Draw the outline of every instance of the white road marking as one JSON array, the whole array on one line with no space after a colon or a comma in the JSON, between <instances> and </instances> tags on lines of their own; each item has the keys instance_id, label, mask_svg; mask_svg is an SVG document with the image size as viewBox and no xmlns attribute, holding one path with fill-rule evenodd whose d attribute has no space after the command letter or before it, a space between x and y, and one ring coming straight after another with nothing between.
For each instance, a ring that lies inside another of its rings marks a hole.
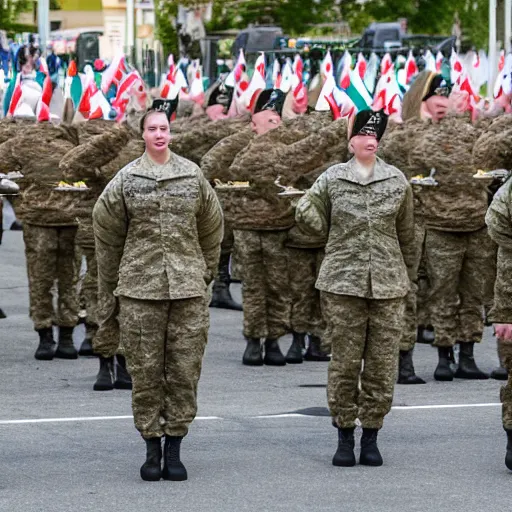
<instances>
[{"instance_id":1,"label":"white road marking","mask_svg":"<svg viewBox=\"0 0 512 512\"><path fill-rule=\"evenodd\" d=\"M273 419L286 418L307 417L318 417L318 416L302 414L298 413L286 413L282 414L266 415L261 415L250 417L252 419Z\"/></svg>"},{"instance_id":2,"label":"white road marking","mask_svg":"<svg viewBox=\"0 0 512 512\"><path fill-rule=\"evenodd\" d=\"M50 418L25 419L13 420L0 420L0 425L13 425L32 424L53 423L76 422L106 421L129 420L133 419L133 415L125 415L121 416L102 416L80 417ZM409 410L425 410L446 409L469 408L496 407L500 407L502 403L481 403L477 404L449 404L427 405L401 406L393 406L392 409L404 411ZM282 414L249 416L245 419L276 419L293 418L316 417L312 415L297 413L286 413ZM199 416L194 419L201 421L222 420L227 419L216 416Z\"/></svg>"},{"instance_id":3,"label":"white road marking","mask_svg":"<svg viewBox=\"0 0 512 512\"><path fill-rule=\"evenodd\" d=\"M49 423L72 422L104 421L126 420L127 419L133 420L133 415L127 415L125 416L108 416L86 417L53 418L28 419L14 420L0 420L0 425L34 424ZM196 417L195 420L221 420L222 418L215 416L207 416L203 417Z\"/></svg>"},{"instance_id":4,"label":"white road marking","mask_svg":"<svg viewBox=\"0 0 512 512\"><path fill-rule=\"evenodd\" d=\"M428 405L406 406L393 406L392 409L395 410L407 410L430 409L445 409L466 408L470 408L477 407L475 408L488 407L494 407L501 406L501 403L481 403L479 404L457 404L435 405Z\"/></svg>"}]
</instances>

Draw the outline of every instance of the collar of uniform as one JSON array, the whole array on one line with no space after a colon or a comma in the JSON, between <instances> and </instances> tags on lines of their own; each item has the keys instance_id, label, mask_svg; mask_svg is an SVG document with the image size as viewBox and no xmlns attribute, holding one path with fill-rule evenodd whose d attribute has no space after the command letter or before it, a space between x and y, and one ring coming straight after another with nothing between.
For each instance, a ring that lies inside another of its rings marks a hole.
<instances>
[{"instance_id":1,"label":"collar of uniform","mask_svg":"<svg viewBox=\"0 0 512 512\"><path fill-rule=\"evenodd\" d=\"M350 161L344 164L337 177L339 179L359 184L364 186L391 178L396 176L395 171L377 156L372 176L367 180L362 179L356 169L357 162L354 156Z\"/></svg>"},{"instance_id":2,"label":"collar of uniform","mask_svg":"<svg viewBox=\"0 0 512 512\"><path fill-rule=\"evenodd\" d=\"M162 181L193 176L190 171L190 170L179 165L177 156L171 152L169 160L166 164L160 165L151 160L146 151L142 156L138 164L131 170L131 174L141 177L158 181Z\"/></svg>"}]
</instances>

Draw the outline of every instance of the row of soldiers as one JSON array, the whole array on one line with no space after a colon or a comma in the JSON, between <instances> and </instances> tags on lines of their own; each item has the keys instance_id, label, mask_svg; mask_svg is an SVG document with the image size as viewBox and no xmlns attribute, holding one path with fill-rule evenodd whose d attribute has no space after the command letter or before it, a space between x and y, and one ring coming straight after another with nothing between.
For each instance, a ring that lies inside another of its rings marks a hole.
<instances>
[{"instance_id":1,"label":"row of soldiers","mask_svg":"<svg viewBox=\"0 0 512 512\"><path fill-rule=\"evenodd\" d=\"M334 119L331 112L314 111L319 91L310 91L309 104L297 101L293 94L271 89L254 94L251 115L244 113L232 118L225 117L234 95L221 79L206 93L202 114L179 118L172 123L172 151L200 165L207 178L214 183L224 209L226 228L218 277L214 286L214 305L240 308L229 295L229 264L233 253L243 285L245 351L242 362L248 365L299 363L305 359L328 360L329 347L322 346L323 321L315 282L326 241L305 236L294 224L295 194L307 189L327 167L348 160L347 119ZM423 383L415 374L411 359L419 325L421 337L434 337L439 356L435 379L487 378L474 361L473 346L480 341L483 328L482 309L492 303L492 294L485 285L494 282L496 250L485 229L485 215L489 200L488 182L472 178L478 169L510 168L505 142L512 119L507 114L470 123L470 113L452 105L440 76L424 71L404 97L403 122L391 124L380 148L383 159L401 169L409 178L435 170L436 187L420 183L414 186L419 278L408 298L407 326L401 342L399 383ZM77 270L77 249L87 259L87 273L82 289L87 311L86 337L80 351L83 355L92 354L92 342L97 326L97 273L91 215L94 204L108 182L118 171L145 151L137 121L143 112L129 111L123 125L101 118L70 124L36 123L29 117L6 118L0 122L0 158L4 171L23 173L19 182L22 192L15 210L23 222L30 290L30 314L40 338L36 359L77 358L71 335L77 321L78 301L75 289ZM96 389L111 388L112 361L102 361ZM87 182L87 191L78 192L54 190L61 179ZM282 353L277 340L290 331L294 340L286 356ZM119 386L129 386L121 354L118 358ZM453 375L454 345L460 344L459 367ZM55 280L58 284L58 302L54 311L51 291ZM53 339L52 324L59 326L58 346ZM175 103L168 106L173 111L179 108Z\"/></svg>"}]
</instances>

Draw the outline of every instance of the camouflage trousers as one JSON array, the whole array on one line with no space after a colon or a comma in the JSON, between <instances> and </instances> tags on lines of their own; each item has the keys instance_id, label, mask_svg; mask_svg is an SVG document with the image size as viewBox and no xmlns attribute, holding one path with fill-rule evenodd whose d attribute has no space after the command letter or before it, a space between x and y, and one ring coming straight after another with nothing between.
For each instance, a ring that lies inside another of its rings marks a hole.
<instances>
[{"instance_id":1,"label":"camouflage trousers","mask_svg":"<svg viewBox=\"0 0 512 512\"><path fill-rule=\"evenodd\" d=\"M485 228L474 232L446 232L434 230L427 230L425 245L426 251L427 272L430 279L429 302L430 311L436 334L434 345L441 347L452 347L458 342L480 342L483 330L482 308L484 295L484 288L493 256L493 246Z\"/></svg>"},{"instance_id":2,"label":"camouflage trousers","mask_svg":"<svg viewBox=\"0 0 512 512\"><path fill-rule=\"evenodd\" d=\"M77 228L72 226L60 227L53 227L37 226L24 223L23 230L29 287L30 315L36 330L52 327L53 323L62 327L73 327L77 324L78 314L78 299L76 291L77 270L75 259L75 239ZM57 291L56 308L54 306L52 291L55 282Z\"/></svg>"},{"instance_id":3,"label":"camouflage trousers","mask_svg":"<svg viewBox=\"0 0 512 512\"><path fill-rule=\"evenodd\" d=\"M324 338L332 346L332 358L329 364L327 393L328 403L334 426L341 428L354 427L357 417L365 428L381 428L385 417L391 409L395 382L397 377L400 336L402 331L405 302L403 298L383 300L369 299L343 295L338 295L322 292L321 301L326 327Z\"/></svg>"},{"instance_id":4,"label":"camouflage trousers","mask_svg":"<svg viewBox=\"0 0 512 512\"><path fill-rule=\"evenodd\" d=\"M167 301L131 299L123 296L119 298L119 321L121 345L123 346L129 372L133 380L132 404L135 426L144 438L160 437L165 434L171 436L185 436L197 413L197 390L208 333L209 325L208 296L179 300Z\"/></svg>"},{"instance_id":5,"label":"camouflage trousers","mask_svg":"<svg viewBox=\"0 0 512 512\"><path fill-rule=\"evenodd\" d=\"M425 248L425 239L426 231L422 223L415 223L415 240L417 248L417 258L415 263L414 274L418 276L417 281L411 283L411 287L406 297L405 305L404 326L403 334L401 338L400 347L400 351L409 351L414 348L416 341L418 325L426 325L430 323L428 318L426 294L428 290L428 278L426 273Z\"/></svg>"},{"instance_id":6,"label":"camouflage trousers","mask_svg":"<svg viewBox=\"0 0 512 512\"><path fill-rule=\"evenodd\" d=\"M483 304L486 312L489 312L492 307L494 302L494 288L496 279L497 271L497 264L498 246L491 238L490 242L492 249L492 255L489 260L487 269L486 270L486 279L484 285L484 289Z\"/></svg>"},{"instance_id":7,"label":"camouflage trousers","mask_svg":"<svg viewBox=\"0 0 512 512\"><path fill-rule=\"evenodd\" d=\"M500 357L504 366L508 371L508 381L506 385L501 388L500 395L502 406L502 411L503 427L508 430L512 430L512 342L504 343L499 341Z\"/></svg>"},{"instance_id":8,"label":"camouflage trousers","mask_svg":"<svg viewBox=\"0 0 512 512\"><path fill-rule=\"evenodd\" d=\"M87 269L83 281L81 289L81 296L83 297L86 314L86 323L97 327L98 288L98 273L96 256L94 248L87 246L89 247L81 247L82 254L86 257Z\"/></svg>"},{"instance_id":9,"label":"camouflage trousers","mask_svg":"<svg viewBox=\"0 0 512 512\"><path fill-rule=\"evenodd\" d=\"M291 330L298 333L308 333L320 337L323 335L324 325L320 303L320 293L315 287L317 277L324 255L323 249L309 249L289 248L289 262L288 266L290 279L291 301L291 312L290 319Z\"/></svg>"},{"instance_id":10,"label":"camouflage trousers","mask_svg":"<svg viewBox=\"0 0 512 512\"><path fill-rule=\"evenodd\" d=\"M243 269L243 283L242 288L244 323L244 336L248 338L261 338L276 339L289 332L290 312L290 292L288 272L288 250L285 246L287 235L286 231L257 231L235 230L235 239Z\"/></svg>"},{"instance_id":11,"label":"camouflage trousers","mask_svg":"<svg viewBox=\"0 0 512 512\"><path fill-rule=\"evenodd\" d=\"M231 254L233 250L234 242L234 234L233 229L231 224L224 222L224 234L223 239L221 243L221 254Z\"/></svg>"}]
</instances>

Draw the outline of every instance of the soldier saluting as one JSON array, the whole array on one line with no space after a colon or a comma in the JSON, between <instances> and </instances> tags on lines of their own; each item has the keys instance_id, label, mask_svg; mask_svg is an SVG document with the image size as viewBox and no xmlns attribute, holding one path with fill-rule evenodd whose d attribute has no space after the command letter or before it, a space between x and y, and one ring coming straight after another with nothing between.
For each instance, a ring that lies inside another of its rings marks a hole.
<instances>
[{"instance_id":1,"label":"soldier saluting","mask_svg":"<svg viewBox=\"0 0 512 512\"><path fill-rule=\"evenodd\" d=\"M111 357L116 353L121 337L129 371L133 380L132 404L135 424L147 445L147 460L141 468L141 477L145 480L185 480L188 474L180 459L180 445L197 411L197 388L209 327L209 294L207 290L217 270L223 233L222 213L217 197L197 165L171 152L168 148L171 137L165 101L157 100L140 122L145 144L145 153L120 171L104 190L93 211L93 218L98 265L99 329L93 343L94 351L104 357ZM161 439L165 436L163 471Z\"/></svg>"}]
</instances>

